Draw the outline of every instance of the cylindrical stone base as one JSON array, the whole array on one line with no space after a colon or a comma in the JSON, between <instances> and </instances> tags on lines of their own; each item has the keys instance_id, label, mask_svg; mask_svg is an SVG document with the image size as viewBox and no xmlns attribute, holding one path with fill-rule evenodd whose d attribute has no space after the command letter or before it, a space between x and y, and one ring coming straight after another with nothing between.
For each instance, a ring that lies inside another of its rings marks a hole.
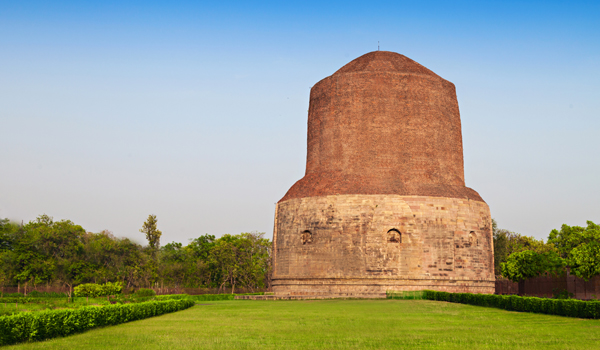
<instances>
[{"instance_id":1,"label":"cylindrical stone base","mask_svg":"<svg viewBox=\"0 0 600 350\"><path fill-rule=\"evenodd\" d=\"M382 296L386 290L418 290L427 289L455 292L494 293L493 249L490 212L486 203L467 199L436 197L388 195L331 195L327 196L290 199L279 203L276 210L274 237L274 258L273 291L278 295L291 295L355 297Z\"/></svg>"}]
</instances>

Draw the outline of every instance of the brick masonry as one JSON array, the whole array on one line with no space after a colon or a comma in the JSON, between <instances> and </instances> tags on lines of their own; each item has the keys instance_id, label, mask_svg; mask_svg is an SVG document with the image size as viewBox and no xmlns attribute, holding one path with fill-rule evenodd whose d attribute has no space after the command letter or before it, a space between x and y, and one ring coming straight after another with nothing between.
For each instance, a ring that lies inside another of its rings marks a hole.
<instances>
[{"instance_id":1,"label":"brick masonry","mask_svg":"<svg viewBox=\"0 0 600 350\"><path fill-rule=\"evenodd\" d=\"M412 290L425 289L494 293L493 259L490 212L487 205L477 192L465 186L460 116L454 85L411 59L393 52L377 51L360 56L311 88L308 124L306 175L293 185L278 203L275 217L273 291L278 295L321 295L355 297L382 296L386 290Z\"/></svg>"},{"instance_id":2,"label":"brick masonry","mask_svg":"<svg viewBox=\"0 0 600 350\"><path fill-rule=\"evenodd\" d=\"M352 61L332 75L315 84L311 89L308 119L307 160L305 177L292 186L281 201L293 198L339 194L395 194L466 198L483 201L477 192L465 186L463 164L463 152L460 117L454 84L442 78L416 62L402 55L393 52L375 51L364 55Z\"/></svg>"}]
</instances>

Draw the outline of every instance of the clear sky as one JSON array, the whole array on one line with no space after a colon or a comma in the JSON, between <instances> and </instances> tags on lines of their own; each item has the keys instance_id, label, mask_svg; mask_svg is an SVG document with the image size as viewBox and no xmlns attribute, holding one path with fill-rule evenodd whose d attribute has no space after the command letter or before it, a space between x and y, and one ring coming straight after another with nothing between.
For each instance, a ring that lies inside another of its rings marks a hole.
<instances>
[{"instance_id":1,"label":"clear sky","mask_svg":"<svg viewBox=\"0 0 600 350\"><path fill-rule=\"evenodd\" d=\"M184 242L201 235L264 231L271 237L275 204L304 173L306 152L306 122L310 87L356 57L378 48L409 56L456 85L462 121L466 183L484 197L500 227L541 238L562 224L585 225L585 220L600 221L600 2L596 1L388 1L213 2L153 1L4 1L0 3L0 216L26 222L45 212L56 219L69 219L93 232L106 230L144 242L138 230L150 212L157 215L163 244L172 241Z\"/></svg>"}]
</instances>

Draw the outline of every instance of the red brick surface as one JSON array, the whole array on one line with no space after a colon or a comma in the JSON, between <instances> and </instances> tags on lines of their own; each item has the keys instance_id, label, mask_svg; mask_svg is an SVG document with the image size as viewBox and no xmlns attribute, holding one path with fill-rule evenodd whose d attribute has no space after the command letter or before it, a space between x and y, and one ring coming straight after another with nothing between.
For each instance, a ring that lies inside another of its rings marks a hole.
<instances>
[{"instance_id":1,"label":"red brick surface","mask_svg":"<svg viewBox=\"0 0 600 350\"><path fill-rule=\"evenodd\" d=\"M309 111L306 173L277 204L273 237L274 247L273 290L277 296L287 295L372 297L384 295L385 290L410 290L429 289L458 292L494 293L492 232L489 208L476 191L465 187L464 179L461 123L454 85L414 61L397 53L377 51L366 54L352 61L332 75L318 82L311 90Z\"/></svg>"},{"instance_id":2,"label":"red brick surface","mask_svg":"<svg viewBox=\"0 0 600 350\"><path fill-rule=\"evenodd\" d=\"M464 179L462 139L460 118L454 85L409 58L393 52L375 51L364 55L347 64L331 76L320 81L311 89L308 123L308 145L306 175L294 185L280 201L296 198L341 194L386 194L415 195L460 198L483 201L477 192L465 186Z\"/></svg>"}]
</instances>

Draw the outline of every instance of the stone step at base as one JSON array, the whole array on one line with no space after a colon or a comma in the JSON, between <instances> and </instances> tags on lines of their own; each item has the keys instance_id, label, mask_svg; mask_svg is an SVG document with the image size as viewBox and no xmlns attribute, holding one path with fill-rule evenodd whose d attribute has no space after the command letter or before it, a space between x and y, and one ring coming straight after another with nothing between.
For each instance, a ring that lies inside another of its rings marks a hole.
<instances>
[{"instance_id":1,"label":"stone step at base","mask_svg":"<svg viewBox=\"0 0 600 350\"><path fill-rule=\"evenodd\" d=\"M235 296L235 299L240 300L297 300L320 299L386 299L386 293L375 293L373 294L351 295L245 295Z\"/></svg>"}]
</instances>

